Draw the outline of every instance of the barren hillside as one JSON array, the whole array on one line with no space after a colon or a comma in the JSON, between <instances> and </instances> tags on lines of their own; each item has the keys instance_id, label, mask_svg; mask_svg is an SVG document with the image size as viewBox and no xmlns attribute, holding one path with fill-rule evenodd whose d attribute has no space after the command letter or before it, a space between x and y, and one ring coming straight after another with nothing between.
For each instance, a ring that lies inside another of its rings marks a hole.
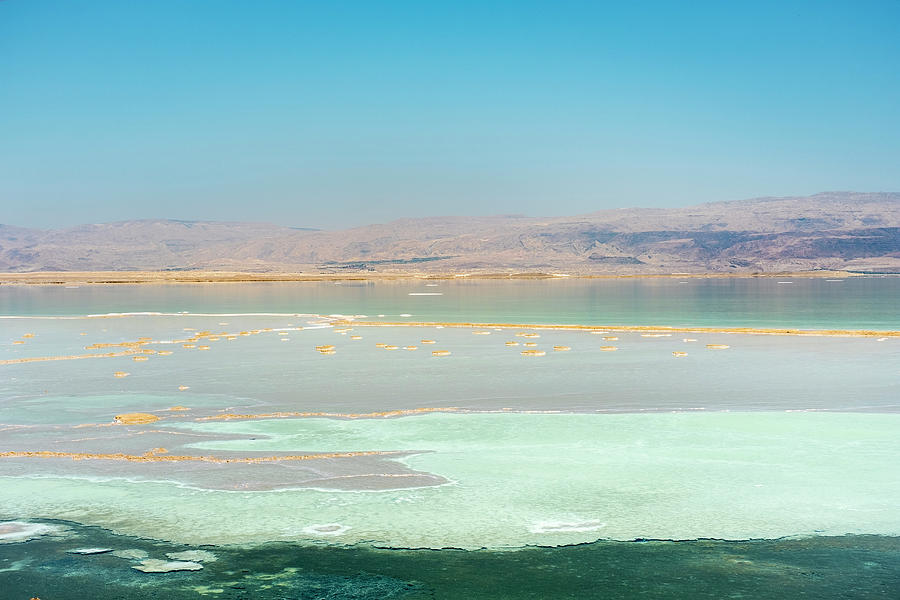
<instances>
[{"instance_id":1,"label":"barren hillside","mask_svg":"<svg viewBox=\"0 0 900 600\"><path fill-rule=\"evenodd\" d=\"M574 217L450 217L402 220L340 231L313 231L260 223L191 222L167 220L134 221L89 225L46 231L0 225L0 271L183 270L296 271L565 271L575 273L754 272L830 269L900 272L900 193L868 193L832 192L806 197L757 199L706 204L684 208L607 210Z\"/></svg>"}]
</instances>

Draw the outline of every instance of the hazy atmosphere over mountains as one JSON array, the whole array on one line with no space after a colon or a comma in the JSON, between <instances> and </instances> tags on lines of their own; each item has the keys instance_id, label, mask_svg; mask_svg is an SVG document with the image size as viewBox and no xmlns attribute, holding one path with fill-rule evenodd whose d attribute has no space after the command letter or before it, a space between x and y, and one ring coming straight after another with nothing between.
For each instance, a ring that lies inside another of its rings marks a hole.
<instances>
[{"instance_id":1,"label":"hazy atmosphere over mountains","mask_svg":"<svg viewBox=\"0 0 900 600\"><path fill-rule=\"evenodd\" d=\"M0 225L0 270L9 272L115 270L195 270L343 272L363 271L484 272L564 271L578 273L757 272L839 269L878 272L900 272L900 193L827 192L808 197L764 198L669 209L630 209L608 210L572 217L446 217L402 220L340 231L320 231L259 223L147 220L88 225L49 231Z\"/></svg>"}]
</instances>

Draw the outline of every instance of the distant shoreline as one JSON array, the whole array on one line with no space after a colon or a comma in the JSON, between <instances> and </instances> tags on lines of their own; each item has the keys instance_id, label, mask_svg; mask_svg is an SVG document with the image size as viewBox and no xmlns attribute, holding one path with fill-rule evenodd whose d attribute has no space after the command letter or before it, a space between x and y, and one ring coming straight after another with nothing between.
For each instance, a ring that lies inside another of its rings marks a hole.
<instances>
[{"instance_id":1,"label":"distant shoreline","mask_svg":"<svg viewBox=\"0 0 900 600\"><path fill-rule=\"evenodd\" d=\"M842 271L802 271L798 272L728 273L713 272L695 273L617 274L522 272L503 273L499 272L419 273L414 272L308 273L205 271L107 271L73 272L52 272L0 273L0 285L52 285L83 284L88 285L133 284L289 282L347 281L478 280L541 280L572 279L710 279L779 278L846 278L870 275L867 273ZM871 275L887 275L891 274L873 273Z\"/></svg>"}]
</instances>

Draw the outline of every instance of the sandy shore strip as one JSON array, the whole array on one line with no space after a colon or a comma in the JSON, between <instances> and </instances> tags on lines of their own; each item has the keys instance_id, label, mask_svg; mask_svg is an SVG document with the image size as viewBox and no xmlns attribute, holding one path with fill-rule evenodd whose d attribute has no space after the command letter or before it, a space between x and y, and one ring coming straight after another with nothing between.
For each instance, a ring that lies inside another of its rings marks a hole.
<instances>
[{"instance_id":1,"label":"sandy shore strip","mask_svg":"<svg viewBox=\"0 0 900 600\"><path fill-rule=\"evenodd\" d=\"M646 326L560 324L473 323L469 322L384 322L355 320L351 323L356 327L421 327L486 328L529 330L587 331L648 332L731 334L778 335L845 337L900 337L900 331L892 330L816 330L776 328L732 327L692 327Z\"/></svg>"},{"instance_id":2,"label":"sandy shore strip","mask_svg":"<svg viewBox=\"0 0 900 600\"><path fill-rule=\"evenodd\" d=\"M481 271L426 273L418 271L325 273L307 272L265 272L209 271L115 271L57 272L51 271L16 273L0 273L0 284L28 284L51 285L209 283L352 281L452 280L463 278L472 280L537 279L554 279L562 277L580 279L643 279L664 278L668 279L709 278L842 278L867 275L842 271L758 272L733 273L727 272L632 274L608 274L584 272L505 272Z\"/></svg>"},{"instance_id":3,"label":"sandy shore strip","mask_svg":"<svg viewBox=\"0 0 900 600\"><path fill-rule=\"evenodd\" d=\"M274 456L243 458L239 457L229 458L210 456L173 455L159 454L152 451L142 455L135 455L120 453L81 453L46 451L9 451L0 453L0 459L9 458L37 458L41 459L68 458L74 460L103 460L133 462L201 462L222 464L237 463L250 464L269 463L283 461L304 461L309 460L347 458L366 456L393 456L410 454L406 451L367 451Z\"/></svg>"},{"instance_id":4,"label":"sandy shore strip","mask_svg":"<svg viewBox=\"0 0 900 600\"><path fill-rule=\"evenodd\" d=\"M75 360L95 358L108 358L130 356L139 354L138 350L129 350L120 352L98 353L74 355L49 356L39 357L31 357L11 359L0 360L0 365L6 365L26 363L67 360Z\"/></svg>"},{"instance_id":5,"label":"sandy shore strip","mask_svg":"<svg viewBox=\"0 0 900 600\"><path fill-rule=\"evenodd\" d=\"M365 419L388 418L438 412L452 413L473 412L459 407L424 407L422 408L404 409L364 413L301 412L280 412L253 414L236 414L230 413L198 418L197 421L222 420L260 419L291 418L331 418L354 419Z\"/></svg>"}]
</instances>

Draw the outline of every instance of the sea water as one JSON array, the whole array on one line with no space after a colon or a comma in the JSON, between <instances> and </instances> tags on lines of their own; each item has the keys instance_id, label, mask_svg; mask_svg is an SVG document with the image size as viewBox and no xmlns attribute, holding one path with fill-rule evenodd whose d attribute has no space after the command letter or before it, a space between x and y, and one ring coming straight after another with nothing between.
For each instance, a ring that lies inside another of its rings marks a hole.
<instances>
[{"instance_id":1,"label":"sea water","mask_svg":"<svg viewBox=\"0 0 900 600\"><path fill-rule=\"evenodd\" d=\"M897 301L900 296L900 276L862 276L837 279L817 278L785 278L589 279L557 278L546 280L428 280L188 284L82 285L76 286L0 285L0 315L72 315L133 311L235 313L255 312L382 315L394 319L406 314L419 321L451 321L636 325L784 327L822 329L900 329Z\"/></svg>"},{"instance_id":2,"label":"sea water","mask_svg":"<svg viewBox=\"0 0 900 600\"><path fill-rule=\"evenodd\" d=\"M745 280L671 282L518 282L393 283L346 287L329 284L0 288L6 318L0 323L0 424L0 452L20 453L0 459L0 518L44 524L57 532L0 547L0 579L33 596L58 576L79 582L65 597L105 597L94 582L112 581L135 597L203 595L275 597L550 597L626 597L637 588L665 597L726 597L728 593L765 595L791 588L824 597L892 597L900 530L899 438L900 340L892 337L809 337L708 333L659 334L491 328L476 336L470 327L366 327L364 321L392 320L897 329L896 279L872 279L836 282ZM195 572L150 575L132 570L140 561L66 553L86 545L211 549L224 557ZM85 345L130 343L142 337L154 354L30 362L14 361L129 349L85 349ZM135 411L159 418L149 425L112 425L114 416ZM350 331L319 315L360 315ZM186 347L180 341L204 330L224 334ZM162 462L142 456L207 457L212 460ZM534 343L546 356L522 357L524 343ZM445 296L408 296L421 287L428 294L443 286ZM501 584L488 562L517 582ZM71 457L118 453L135 459ZM335 355L321 355L314 347L334 344ZM61 456L39 458L21 453L49 451ZM665 565L655 583L649 564ZM168 314L90 316L143 311ZM253 463L243 459L304 457ZM698 282L699 296L680 292ZM780 307L770 318L759 306Z\"/></svg>"}]
</instances>

